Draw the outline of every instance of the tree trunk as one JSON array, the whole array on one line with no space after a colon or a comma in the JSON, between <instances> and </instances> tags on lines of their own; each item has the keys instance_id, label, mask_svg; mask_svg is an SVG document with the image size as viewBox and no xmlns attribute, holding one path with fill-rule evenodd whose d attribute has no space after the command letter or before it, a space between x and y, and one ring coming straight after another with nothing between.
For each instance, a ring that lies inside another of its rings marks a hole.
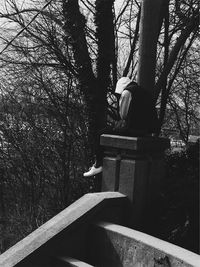
<instances>
[{"instance_id":1,"label":"tree trunk","mask_svg":"<svg viewBox=\"0 0 200 267\"><path fill-rule=\"evenodd\" d=\"M86 20L83 14L81 13L78 0L63 0L63 12L65 20L64 27L66 34L66 42L71 45L73 53L75 65L77 72L77 76L81 90L85 97L88 109L89 129L89 142L92 148L95 141L98 131L104 127L106 122L107 98L107 93L110 82L110 76L111 66L114 55L114 42L113 9L114 0L95 0L95 19L98 54L96 64L96 76L94 73L91 59L88 48L86 34Z\"/></svg>"},{"instance_id":2,"label":"tree trunk","mask_svg":"<svg viewBox=\"0 0 200 267\"><path fill-rule=\"evenodd\" d=\"M107 115L107 96L108 88L110 84L110 79L111 65L113 61L115 54L115 50L114 52L115 46L114 28L113 21L114 21L113 8L114 0L96 0L96 13L95 17L96 29L96 33L98 49L97 64L97 85L98 89L96 92L96 103L95 103L97 110L97 122L96 120L97 131L105 127Z\"/></svg>"},{"instance_id":3,"label":"tree trunk","mask_svg":"<svg viewBox=\"0 0 200 267\"><path fill-rule=\"evenodd\" d=\"M139 50L138 78L137 78L138 84L150 91L154 96L154 92L153 90L155 82L155 72L156 62L157 42L162 21L161 13L162 9L163 1L159 0L142 0L141 14L140 27Z\"/></svg>"}]
</instances>

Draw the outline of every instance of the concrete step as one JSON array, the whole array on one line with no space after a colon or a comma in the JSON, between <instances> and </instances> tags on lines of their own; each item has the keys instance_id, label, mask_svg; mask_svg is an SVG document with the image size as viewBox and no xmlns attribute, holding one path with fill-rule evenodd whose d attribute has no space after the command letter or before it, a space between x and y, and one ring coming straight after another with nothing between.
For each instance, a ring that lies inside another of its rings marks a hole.
<instances>
[{"instance_id":1,"label":"concrete step","mask_svg":"<svg viewBox=\"0 0 200 267\"><path fill-rule=\"evenodd\" d=\"M56 267L94 267L94 266L80 260L70 257L61 256L63 257L57 257L57 262Z\"/></svg>"},{"instance_id":2,"label":"concrete step","mask_svg":"<svg viewBox=\"0 0 200 267\"><path fill-rule=\"evenodd\" d=\"M196 254L159 239L129 228L110 223L101 222L92 226L90 230L90 236L87 242L88 246L88 262L99 267L126 267L139 266L144 267L146 266L151 267L155 266L176 267L189 267L193 266L200 267L199 255Z\"/></svg>"}]
</instances>

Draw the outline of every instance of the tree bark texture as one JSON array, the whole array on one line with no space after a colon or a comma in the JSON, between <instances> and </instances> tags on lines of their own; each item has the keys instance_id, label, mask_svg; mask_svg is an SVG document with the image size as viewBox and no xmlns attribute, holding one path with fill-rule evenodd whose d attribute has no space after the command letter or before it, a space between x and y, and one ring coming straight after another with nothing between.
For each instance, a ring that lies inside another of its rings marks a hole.
<instances>
[{"instance_id":1,"label":"tree bark texture","mask_svg":"<svg viewBox=\"0 0 200 267\"><path fill-rule=\"evenodd\" d=\"M107 96L108 88L110 84L110 78L111 66L115 57L115 46L114 27L113 20L114 22L113 8L114 0L96 0L96 13L95 17L96 29L96 33L98 49L97 64L97 85L98 89L96 93L96 102L98 113L97 112L98 117L97 128L100 129L104 127L106 122L107 108Z\"/></svg>"},{"instance_id":2,"label":"tree bark texture","mask_svg":"<svg viewBox=\"0 0 200 267\"><path fill-rule=\"evenodd\" d=\"M92 66L91 60L87 44L86 35L86 20L84 16L80 11L79 7L78 0L63 0L63 12L65 21L64 24L64 28L66 35L66 42L71 45L74 58L74 62L77 72L77 78L79 82L81 90L83 93L88 107L89 123L89 142L93 144L98 131L104 127L106 123L107 97L107 93L110 82L110 75L111 65L114 55L114 43L115 41L114 36L113 13L113 8L114 0L96 0L95 4L95 17L96 31L98 55L96 61L96 73L94 73L94 66Z\"/></svg>"},{"instance_id":3,"label":"tree bark texture","mask_svg":"<svg viewBox=\"0 0 200 267\"><path fill-rule=\"evenodd\" d=\"M159 0L142 0L141 14L140 27L139 50L138 78L137 78L138 84L150 91L154 96L154 92L153 90L155 82L155 72L156 62L157 42L159 34L160 29L160 25L162 22L161 12L162 10L163 1Z\"/></svg>"}]
</instances>

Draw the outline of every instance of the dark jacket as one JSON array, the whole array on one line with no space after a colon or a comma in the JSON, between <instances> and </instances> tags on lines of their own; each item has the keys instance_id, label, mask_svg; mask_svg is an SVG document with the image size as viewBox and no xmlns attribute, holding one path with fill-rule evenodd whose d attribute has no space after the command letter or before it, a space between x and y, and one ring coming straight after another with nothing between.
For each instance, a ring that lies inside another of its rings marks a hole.
<instances>
[{"instance_id":1,"label":"dark jacket","mask_svg":"<svg viewBox=\"0 0 200 267\"><path fill-rule=\"evenodd\" d=\"M127 116L125 120L126 122L126 127L128 131L135 132L137 136L138 135L143 135L147 134L156 133L158 128L158 119L156 110L154 105L153 100L151 93L135 83L136 82L132 82L123 90L127 90L131 92L132 96L132 100L131 100Z\"/></svg>"}]
</instances>

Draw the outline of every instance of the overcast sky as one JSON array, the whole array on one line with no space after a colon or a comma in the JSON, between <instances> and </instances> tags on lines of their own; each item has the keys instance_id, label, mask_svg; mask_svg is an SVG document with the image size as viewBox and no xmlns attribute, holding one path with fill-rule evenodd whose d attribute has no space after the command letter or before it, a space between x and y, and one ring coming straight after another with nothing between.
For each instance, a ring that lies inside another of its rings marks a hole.
<instances>
[{"instance_id":1,"label":"overcast sky","mask_svg":"<svg viewBox=\"0 0 200 267\"><path fill-rule=\"evenodd\" d=\"M5 29L13 30L12 31L13 35L17 34L18 33L20 29L17 29L15 25L7 20L8 19L0 18L0 34L1 36L5 36ZM40 7L44 6L44 1L36 0L37 1L29 0L15 0L18 6L19 10L24 9L22 8L32 7L39 3L42 3ZM9 0L0 0L0 12L3 13L7 12L6 9L9 10ZM119 9L123 3L125 1L119 0L115 0L115 5L116 9ZM0 49L4 49L3 48L5 45L3 40L1 38L0 45ZM90 1L94 3L96 1L94 0ZM30 19L31 21L31 16ZM3 33L4 31L4 35Z\"/></svg>"}]
</instances>

